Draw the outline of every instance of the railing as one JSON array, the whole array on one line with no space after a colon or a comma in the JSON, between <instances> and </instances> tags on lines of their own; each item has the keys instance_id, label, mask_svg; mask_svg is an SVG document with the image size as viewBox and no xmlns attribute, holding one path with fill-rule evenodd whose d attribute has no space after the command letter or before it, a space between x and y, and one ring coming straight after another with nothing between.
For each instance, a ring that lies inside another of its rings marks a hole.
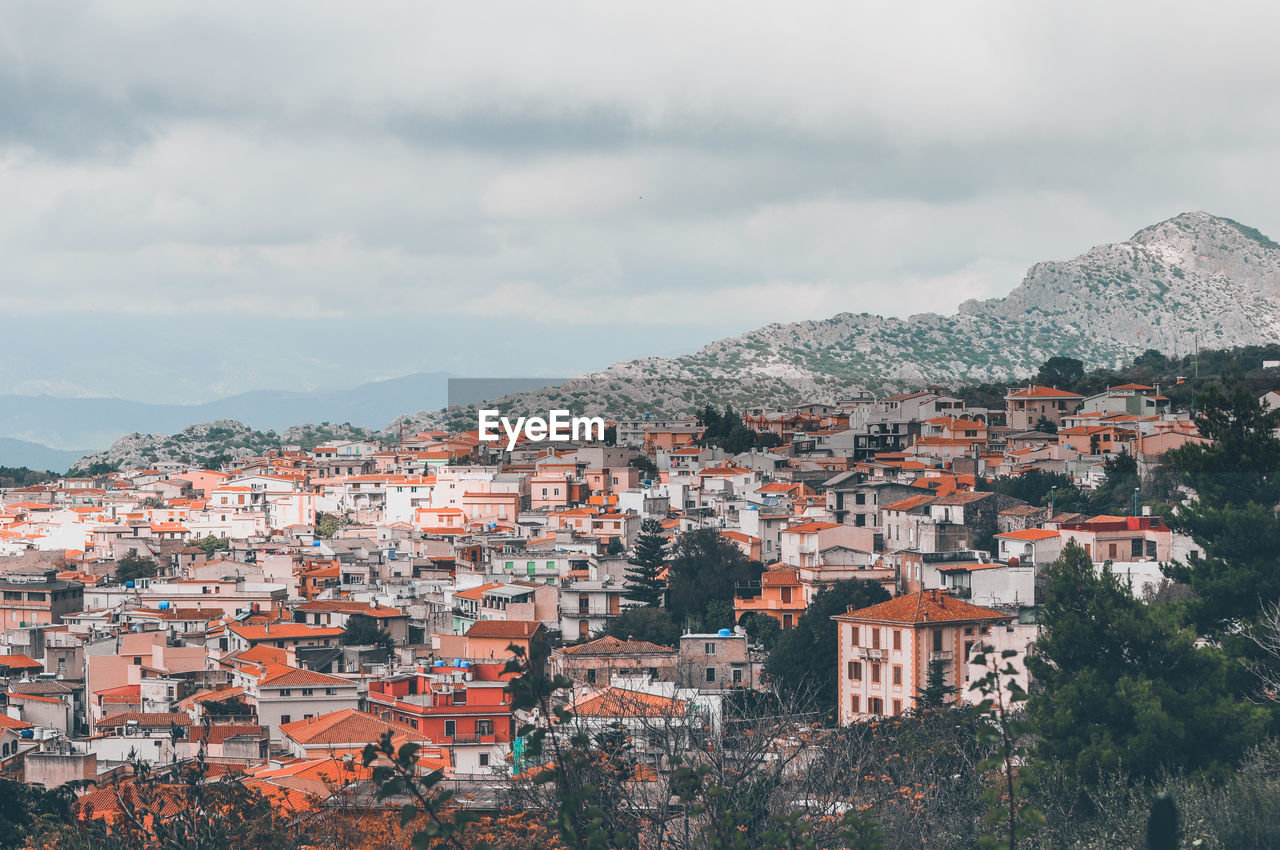
<instances>
[{"instance_id":1,"label":"railing","mask_svg":"<svg viewBox=\"0 0 1280 850\"><path fill-rule=\"evenodd\" d=\"M929 653L929 662L938 661L948 661L952 660L953 652L951 651L934 651Z\"/></svg>"},{"instance_id":2,"label":"railing","mask_svg":"<svg viewBox=\"0 0 1280 850\"><path fill-rule=\"evenodd\" d=\"M857 647L857 655L864 660L879 661L884 661L884 650L877 648Z\"/></svg>"}]
</instances>

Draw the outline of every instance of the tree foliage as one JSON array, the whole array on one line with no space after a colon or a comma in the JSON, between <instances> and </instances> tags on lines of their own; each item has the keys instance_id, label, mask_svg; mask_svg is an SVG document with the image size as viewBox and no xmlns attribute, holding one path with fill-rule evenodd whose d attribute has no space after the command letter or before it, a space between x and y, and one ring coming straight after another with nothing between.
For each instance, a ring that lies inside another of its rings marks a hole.
<instances>
[{"instance_id":1,"label":"tree foliage","mask_svg":"<svg viewBox=\"0 0 1280 850\"><path fill-rule=\"evenodd\" d=\"M666 582L660 575L666 560L666 536L662 525L657 519L645 519L636 540L634 555L629 562L632 567L625 572L626 589L624 596L647 606L661 605L666 588Z\"/></svg>"},{"instance_id":2,"label":"tree foliage","mask_svg":"<svg viewBox=\"0 0 1280 850\"><path fill-rule=\"evenodd\" d=\"M717 599L732 604L737 583L758 580L762 572L761 565L747 557L738 546L722 537L716 528L701 528L685 532L677 537L669 558L668 607L677 624L689 619L697 622L699 627L706 618L709 604Z\"/></svg>"},{"instance_id":3,"label":"tree foliage","mask_svg":"<svg viewBox=\"0 0 1280 850\"><path fill-rule=\"evenodd\" d=\"M1142 781L1157 777L1163 768L1215 771L1237 760L1246 748L1264 737L1269 717L1267 710L1233 695L1232 666L1220 649L1197 645L1195 633L1178 625L1170 609L1151 607L1133 598L1131 591L1107 567L1098 572L1084 550L1072 542L1049 570L1041 621L1044 629L1028 665L1038 685L1027 707L1040 735L1039 755L1064 765L1090 784L1120 769Z\"/></svg>"},{"instance_id":4,"label":"tree foliage","mask_svg":"<svg viewBox=\"0 0 1280 850\"><path fill-rule=\"evenodd\" d=\"M123 582L137 579L154 577L158 574L157 564L153 559L141 557L134 555L130 555L118 560L115 573L117 580Z\"/></svg>"},{"instance_id":5,"label":"tree foliage","mask_svg":"<svg viewBox=\"0 0 1280 850\"><path fill-rule=\"evenodd\" d=\"M643 606L624 608L620 615L608 621L605 633L622 640L633 639L670 647L678 646L681 633L681 628L673 619L670 613L662 608Z\"/></svg>"},{"instance_id":6,"label":"tree foliage","mask_svg":"<svg viewBox=\"0 0 1280 850\"><path fill-rule=\"evenodd\" d=\"M341 645L377 645L389 650L394 648L394 641L391 636L380 628L375 618L366 614L354 614L349 617L339 638Z\"/></svg>"}]
</instances>

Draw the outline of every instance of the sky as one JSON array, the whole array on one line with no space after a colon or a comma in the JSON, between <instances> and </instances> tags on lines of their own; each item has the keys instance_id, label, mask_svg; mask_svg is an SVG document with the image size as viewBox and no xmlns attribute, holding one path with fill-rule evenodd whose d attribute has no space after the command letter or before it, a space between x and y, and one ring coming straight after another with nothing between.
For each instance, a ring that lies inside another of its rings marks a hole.
<instances>
[{"instance_id":1,"label":"sky","mask_svg":"<svg viewBox=\"0 0 1280 850\"><path fill-rule=\"evenodd\" d=\"M768 323L866 311L898 316L952 310L965 299L1004 296L1034 261L1067 258L1189 209L1226 215L1280 238L1280 62L1274 55L1280 3L1120 3L581 3L71 2L7 3L0 30L0 393L99 395L187 403L256 388L330 388L428 370L473 376L573 375L638 355L683 353Z\"/></svg>"}]
</instances>

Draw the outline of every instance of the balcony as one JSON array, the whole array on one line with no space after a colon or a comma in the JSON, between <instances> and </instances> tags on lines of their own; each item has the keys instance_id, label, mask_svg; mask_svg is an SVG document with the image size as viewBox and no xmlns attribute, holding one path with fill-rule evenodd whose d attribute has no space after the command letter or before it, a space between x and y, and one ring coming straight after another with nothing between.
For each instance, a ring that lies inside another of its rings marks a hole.
<instances>
[{"instance_id":1,"label":"balcony","mask_svg":"<svg viewBox=\"0 0 1280 850\"><path fill-rule=\"evenodd\" d=\"M884 660L885 656L885 650L878 648L856 647L856 652L858 657L864 660L880 662Z\"/></svg>"},{"instance_id":2,"label":"balcony","mask_svg":"<svg viewBox=\"0 0 1280 850\"><path fill-rule=\"evenodd\" d=\"M930 662L938 661L949 662L952 660L954 652L950 651L934 651L929 653L928 658Z\"/></svg>"}]
</instances>

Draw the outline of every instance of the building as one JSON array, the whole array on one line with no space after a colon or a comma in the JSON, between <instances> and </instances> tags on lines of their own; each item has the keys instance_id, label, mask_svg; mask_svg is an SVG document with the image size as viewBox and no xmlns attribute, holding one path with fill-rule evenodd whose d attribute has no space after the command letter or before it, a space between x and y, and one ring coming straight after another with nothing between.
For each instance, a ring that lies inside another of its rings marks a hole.
<instances>
[{"instance_id":1,"label":"building","mask_svg":"<svg viewBox=\"0 0 1280 850\"><path fill-rule=\"evenodd\" d=\"M967 661L974 644L989 634L992 628L1009 620L1011 616L960 600L938 590L926 590L832 617L838 623L838 718L842 726L879 716L895 716L914 710L920 692L926 686L930 664L941 665L946 682L960 694L967 688Z\"/></svg>"},{"instance_id":2,"label":"building","mask_svg":"<svg viewBox=\"0 0 1280 850\"><path fill-rule=\"evenodd\" d=\"M1082 395L1050 387L1029 385L1025 387L1009 388L1005 395L1006 411L1006 422L1009 428L1018 431L1035 430L1040 421L1044 420L1056 427L1061 424L1062 417L1075 411L1083 399Z\"/></svg>"}]
</instances>

